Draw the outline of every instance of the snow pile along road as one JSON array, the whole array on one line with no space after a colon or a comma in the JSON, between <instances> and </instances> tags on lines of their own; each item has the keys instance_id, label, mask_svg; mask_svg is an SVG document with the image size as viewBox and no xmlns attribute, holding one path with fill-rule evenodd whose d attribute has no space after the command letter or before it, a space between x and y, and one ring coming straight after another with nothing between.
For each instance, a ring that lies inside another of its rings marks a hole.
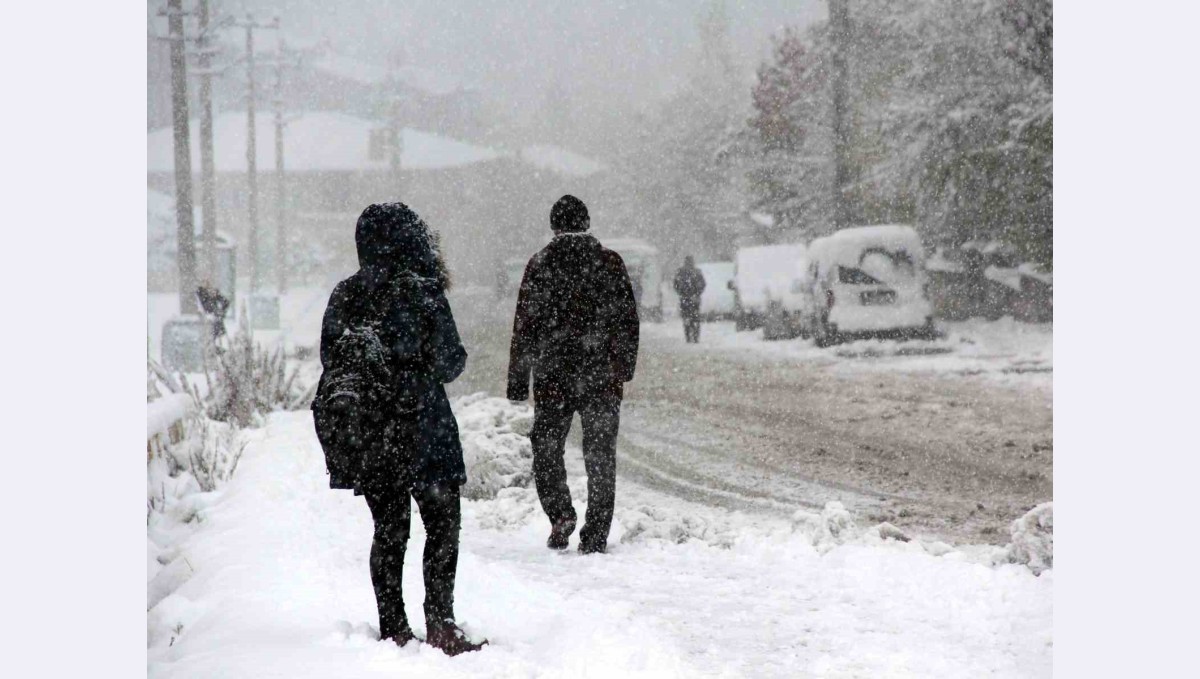
<instances>
[{"instance_id":1,"label":"snow pile along road","mask_svg":"<svg viewBox=\"0 0 1200 679\"><path fill-rule=\"evenodd\" d=\"M183 510L164 512L152 521L148 666L153 677L357 677L392 671L407 677L504 676L1049 676L1051 671L1053 570L1035 575L1024 565L991 566L992 552L903 542L876 528L858 529L851 516L833 506L789 523L698 507L626 483L618 492L617 518L607 555L586 557L544 549L547 526L528 478L527 407L477 395L455 401L477 499L465 502L456 604L458 617L470 634L492 640L482 652L451 659L421 644L402 648L375 639L376 617L367 564L372 525L364 502L347 491L330 491L308 411L270 415L265 429L250 434L236 474L221 491L201 494L193 484L167 489ZM413 625L422 637L420 557L424 534L414 510L414 533L406 561L405 596ZM584 480L575 476L570 482L581 514Z\"/></svg>"}]
</instances>

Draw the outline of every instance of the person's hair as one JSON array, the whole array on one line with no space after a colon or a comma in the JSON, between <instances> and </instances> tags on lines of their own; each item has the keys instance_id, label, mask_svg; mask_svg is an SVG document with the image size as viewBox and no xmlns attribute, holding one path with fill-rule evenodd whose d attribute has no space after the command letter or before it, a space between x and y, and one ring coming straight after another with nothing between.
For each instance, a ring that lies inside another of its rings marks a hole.
<instances>
[{"instance_id":1,"label":"person's hair","mask_svg":"<svg viewBox=\"0 0 1200 679\"><path fill-rule=\"evenodd\" d=\"M413 210L403 203L370 204L360 216L356 230L356 242L359 253L360 265L367 267L373 266L387 269L393 274L407 272L423 278L436 280L447 291L451 285L451 277L440 248L440 236L427 225Z\"/></svg>"}]
</instances>

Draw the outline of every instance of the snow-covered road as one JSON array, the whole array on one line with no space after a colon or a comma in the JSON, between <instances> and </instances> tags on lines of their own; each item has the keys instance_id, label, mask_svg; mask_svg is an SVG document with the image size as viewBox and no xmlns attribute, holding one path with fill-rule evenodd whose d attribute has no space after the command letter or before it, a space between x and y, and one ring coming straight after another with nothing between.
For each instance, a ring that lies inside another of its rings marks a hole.
<instances>
[{"instance_id":1,"label":"snow-covered road","mask_svg":"<svg viewBox=\"0 0 1200 679\"><path fill-rule=\"evenodd\" d=\"M809 521L790 522L697 505L624 481L619 483L617 519L608 555L584 557L545 550L546 524L531 489L511 488L492 500L465 501L456 611L469 632L492 640L482 652L451 659L428 647L399 648L373 639L375 615L367 563L372 524L364 502L347 492L328 490L321 453L307 412L272 414L263 430L253 432L236 475L222 491L187 495L151 518L150 539L149 669L152 677L264 677L453 676L1037 677L1051 673L1053 571L1037 576L1021 565L990 566L987 546L959 548L881 539L861 525L832 541ZM419 561L424 535L414 512L414 533L406 565L406 599L419 635L423 633ZM497 402L474 399L455 405L482 437ZM568 454L573 488L583 484L577 450Z\"/></svg>"}]
</instances>

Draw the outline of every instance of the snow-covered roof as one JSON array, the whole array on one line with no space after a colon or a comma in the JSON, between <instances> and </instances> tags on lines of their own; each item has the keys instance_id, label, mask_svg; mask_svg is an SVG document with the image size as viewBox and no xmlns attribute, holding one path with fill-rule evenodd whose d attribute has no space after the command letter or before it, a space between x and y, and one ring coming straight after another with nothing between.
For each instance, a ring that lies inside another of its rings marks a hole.
<instances>
[{"instance_id":1,"label":"snow-covered roof","mask_svg":"<svg viewBox=\"0 0 1200 679\"><path fill-rule=\"evenodd\" d=\"M518 154L522 160L539 168L572 177L585 177L604 170L605 166L599 162L563 148L553 145L537 144L523 147Z\"/></svg>"},{"instance_id":2,"label":"snow-covered roof","mask_svg":"<svg viewBox=\"0 0 1200 679\"><path fill-rule=\"evenodd\" d=\"M842 229L828 236L814 240L809 246L809 257L826 265L858 266L862 252L867 248L876 247L892 252L905 251L914 259L920 261L924 260L924 251L921 239L913 227L905 225L877 225Z\"/></svg>"},{"instance_id":3,"label":"snow-covered roof","mask_svg":"<svg viewBox=\"0 0 1200 679\"><path fill-rule=\"evenodd\" d=\"M319 171L346 171L388 169L388 159L370 159L369 144L371 131L380 127L378 123L339 112L318 111L289 116L284 135L286 169L290 172ZM406 170L436 169L463 166L499 158L496 151L426 132L404 128L401 167ZM223 113L214 119L214 152L217 172L246 172L247 123L245 111ZM148 133L148 172L172 172L174 168L174 145L172 128L164 127ZM274 120L270 112L260 112L256 118L257 163L260 172L271 172L274 167ZM194 119L190 126L193 172L199 172L199 123Z\"/></svg>"}]
</instances>

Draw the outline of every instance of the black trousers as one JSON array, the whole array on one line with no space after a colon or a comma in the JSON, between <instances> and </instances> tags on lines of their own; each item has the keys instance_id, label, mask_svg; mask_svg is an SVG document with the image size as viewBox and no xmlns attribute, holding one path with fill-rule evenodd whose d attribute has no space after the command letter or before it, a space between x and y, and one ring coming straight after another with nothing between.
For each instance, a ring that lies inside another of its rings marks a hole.
<instances>
[{"instance_id":1,"label":"black trousers","mask_svg":"<svg viewBox=\"0 0 1200 679\"><path fill-rule=\"evenodd\" d=\"M698 343L700 335L700 320L699 301L692 303L682 303L680 308L685 334L685 341L689 343Z\"/></svg>"},{"instance_id":2,"label":"black trousers","mask_svg":"<svg viewBox=\"0 0 1200 679\"><path fill-rule=\"evenodd\" d=\"M583 431L583 452L588 482L588 502L584 526L580 532L581 545L605 548L613 516L615 497L616 446L621 398L610 394L549 401L536 401L531 440L534 455L533 468L536 489L543 509L552 523L577 518L571 500L564 460L565 442L574 414L579 412Z\"/></svg>"},{"instance_id":3,"label":"black trousers","mask_svg":"<svg viewBox=\"0 0 1200 679\"><path fill-rule=\"evenodd\" d=\"M370 561L371 576L377 600L381 638L388 638L408 626L401 585L404 559L410 532L410 510L409 493L399 490L388 491L370 490L365 495L375 526ZM423 558L423 572L426 595L424 606L427 625L454 619L453 605L461 520L459 487L455 485L439 485L411 491L411 496L416 500L427 535Z\"/></svg>"}]
</instances>

